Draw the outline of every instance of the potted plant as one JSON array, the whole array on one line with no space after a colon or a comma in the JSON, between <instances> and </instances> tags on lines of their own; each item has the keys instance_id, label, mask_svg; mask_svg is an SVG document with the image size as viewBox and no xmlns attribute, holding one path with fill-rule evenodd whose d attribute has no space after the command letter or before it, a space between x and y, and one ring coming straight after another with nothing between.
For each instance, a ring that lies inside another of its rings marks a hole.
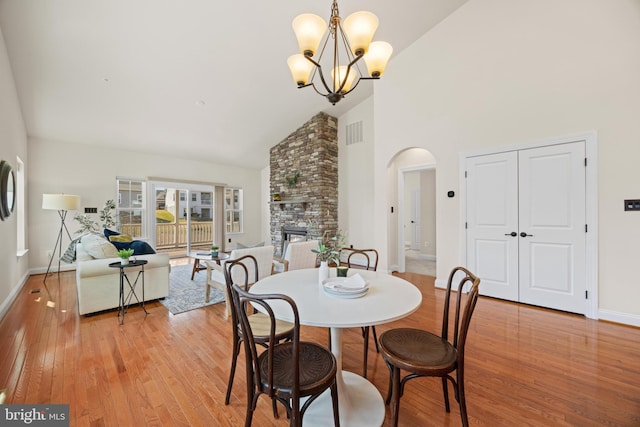
<instances>
[{"instance_id":1,"label":"potted plant","mask_svg":"<svg viewBox=\"0 0 640 427\"><path fill-rule=\"evenodd\" d=\"M219 246L213 245L211 248L211 256L213 257L217 257L218 255L219 250Z\"/></svg>"},{"instance_id":2,"label":"potted plant","mask_svg":"<svg viewBox=\"0 0 640 427\"><path fill-rule=\"evenodd\" d=\"M134 251L133 249L122 249L118 251L118 255L121 259L121 264L124 265L128 265L129 263L129 258L133 255Z\"/></svg>"},{"instance_id":3,"label":"potted plant","mask_svg":"<svg viewBox=\"0 0 640 427\"><path fill-rule=\"evenodd\" d=\"M340 250L344 243L344 236L339 229L333 237L328 237L328 232L324 233L323 238L318 240L318 248L310 250L317 254L320 261L319 274L319 283L328 278L329 272L328 263L331 262L339 266L339 260Z\"/></svg>"}]
</instances>

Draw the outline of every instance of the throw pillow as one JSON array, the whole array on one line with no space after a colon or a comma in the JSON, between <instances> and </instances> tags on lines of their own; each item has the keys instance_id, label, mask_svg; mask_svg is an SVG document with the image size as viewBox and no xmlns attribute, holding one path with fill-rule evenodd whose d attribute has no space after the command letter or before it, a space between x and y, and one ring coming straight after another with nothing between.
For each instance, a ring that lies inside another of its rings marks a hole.
<instances>
[{"instance_id":1,"label":"throw pillow","mask_svg":"<svg viewBox=\"0 0 640 427\"><path fill-rule=\"evenodd\" d=\"M110 242L130 242L134 241L132 237L126 234L121 234L117 235L110 235L108 238Z\"/></svg>"},{"instance_id":2,"label":"throw pillow","mask_svg":"<svg viewBox=\"0 0 640 427\"><path fill-rule=\"evenodd\" d=\"M117 258L118 256L116 247L103 237L98 234L88 234L81 239L82 246L85 251L94 258L100 259L101 258Z\"/></svg>"},{"instance_id":3,"label":"throw pillow","mask_svg":"<svg viewBox=\"0 0 640 427\"><path fill-rule=\"evenodd\" d=\"M109 237L111 236L118 235L122 234L120 232L112 230L105 228L104 230L104 234L107 239L111 238Z\"/></svg>"}]
</instances>

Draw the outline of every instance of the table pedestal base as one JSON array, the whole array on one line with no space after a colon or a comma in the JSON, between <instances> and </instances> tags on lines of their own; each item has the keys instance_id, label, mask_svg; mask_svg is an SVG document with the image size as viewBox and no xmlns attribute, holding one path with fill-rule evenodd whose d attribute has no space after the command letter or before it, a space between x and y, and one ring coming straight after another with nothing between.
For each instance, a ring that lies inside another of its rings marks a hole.
<instances>
[{"instance_id":1,"label":"table pedestal base","mask_svg":"<svg viewBox=\"0 0 640 427\"><path fill-rule=\"evenodd\" d=\"M381 395L375 386L366 379L354 373L342 371L338 380L340 421L342 426L355 427L364 427L381 426L385 416L385 406ZM308 408L303 418L303 427L309 427L314 426L325 427L334 425L330 390L327 390Z\"/></svg>"}]
</instances>

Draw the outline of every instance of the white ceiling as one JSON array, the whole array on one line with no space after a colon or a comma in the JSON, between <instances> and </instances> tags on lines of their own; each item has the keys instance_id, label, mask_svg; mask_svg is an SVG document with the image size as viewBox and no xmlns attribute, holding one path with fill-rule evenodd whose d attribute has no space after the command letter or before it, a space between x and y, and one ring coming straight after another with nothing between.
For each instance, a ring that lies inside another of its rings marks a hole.
<instances>
[{"instance_id":1,"label":"white ceiling","mask_svg":"<svg viewBox=\"0 0 640 427\"><path fill-rule=\"evenodd\" d=\"M218 1L210 0L0 0L0 24L9 55L25 122L30 137L155 153L214 162L259 167L268 165L268 149L286 137L320 110L337 117L371 95L375 82L362 81L356 90L334 107L311 88L296 89L286 64L287 56L297 52L297 44L291 26L292 19L300 13L311 12L329 19L331 0ZM338 2L342 18L358 10L369 10L378 16L380 23L375 39L389 41L393 46L395 55L449 15L467 0L342 0ZM386 72L393 73L393 56Z\"/></svg>"}]
</instances>

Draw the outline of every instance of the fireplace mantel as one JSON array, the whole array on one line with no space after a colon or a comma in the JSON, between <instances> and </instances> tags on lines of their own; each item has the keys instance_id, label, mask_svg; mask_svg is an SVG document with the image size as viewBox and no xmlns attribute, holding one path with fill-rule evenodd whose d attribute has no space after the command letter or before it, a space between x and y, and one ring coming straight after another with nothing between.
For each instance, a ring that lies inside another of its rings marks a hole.
<instances>
[{"instance_id":1,"label":"fireplace mantel","mask_svg":"<svg viewBox=\"0 0 640 427\"><path fill-rule=\"evenodd\" d=\"M299 199L293 199L291 200L272 201L268 203L275 205L279 205L282 210L284 206L285 205L302 205L305 210L307 206L307 204L311 202L309 200Z\"/></svg>"}]
</instances>

